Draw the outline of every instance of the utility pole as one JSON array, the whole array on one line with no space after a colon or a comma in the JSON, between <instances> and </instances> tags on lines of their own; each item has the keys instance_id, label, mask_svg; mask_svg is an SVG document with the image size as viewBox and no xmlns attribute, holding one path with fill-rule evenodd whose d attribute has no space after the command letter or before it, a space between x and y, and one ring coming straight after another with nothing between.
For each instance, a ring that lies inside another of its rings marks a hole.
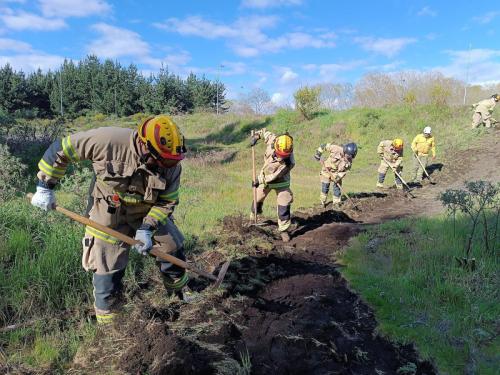
<instances>
[{"instance_id":1,"label":"utility pole","mask_svg":"<svg viewBox=\"0 0 500 375\"><path fill-rule=\"evenodd\" d=\"M59 72L59 79L60 97L60 111L62 117L64 115L63 108L62 83L62 66Z\"/></svg>"},{"instance_id":2,"label":"utility pole","mask_svg":"<svg viewBox=\"0 0 500 375\"><path fill-rule=\"evenodd\" d=\"M217 68L216 88L216 114L219 115L219 78L220 68L224 68L224 65L220 64Z\"/></svg>"},{"instance_id":3,"label":"utility pole","mask_svg":"<svg viewBox=\"0 0 500 375\"><path fill-rule=\"evenodd\" d=\"M469 74L470 59L471 51L471 43L469 43L469 50L467 63L466 70L466 80L465 84L463 101L463 105L466 105L467 87L468 86Z\"/></svg>"}]
</instances>

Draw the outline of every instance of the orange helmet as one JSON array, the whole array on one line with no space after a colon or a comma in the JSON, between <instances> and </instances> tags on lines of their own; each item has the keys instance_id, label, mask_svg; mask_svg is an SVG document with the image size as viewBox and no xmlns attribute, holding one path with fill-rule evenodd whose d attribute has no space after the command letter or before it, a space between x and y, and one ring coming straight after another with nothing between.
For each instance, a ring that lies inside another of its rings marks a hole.
<instances>
[{"instance_id":1,"label":"orange helmet","mask_svg":"<svg viewBox=\"0 0 500 375\"><path fill-rule=\"evenodd\" d=\"M397 149L398 151L403 149L403 144L404 146L403 140L399 138L397 138L393 140L392 145L396 151Z\"/></svg>"},{"instance_id":2,"label":"orange helmet","mask_svg":"<svg viewBox=\"0 0 500 375\"><path fill-rule=\"evenodd\" d=\"M280 135L275 139L274 146L275 153L279 156L285 158L290 156L293 151L293 139L288 133L284 133L286 134Z\"/></svg>"},{"instance_id":3,"label":"orange helmet","mask_svg":"<svg viewBox=\"0 0 500 375\"><path fill-rule=\"evenodd\" d=\"M177 160L182 160L186 151L184 138L176 124L172 121L170 117L165 115L160 115L147 118L138 128L138 134L139 138L147 147L149 151L155 158L160 160L164 159Z\"/></svg>"}]
</instances>

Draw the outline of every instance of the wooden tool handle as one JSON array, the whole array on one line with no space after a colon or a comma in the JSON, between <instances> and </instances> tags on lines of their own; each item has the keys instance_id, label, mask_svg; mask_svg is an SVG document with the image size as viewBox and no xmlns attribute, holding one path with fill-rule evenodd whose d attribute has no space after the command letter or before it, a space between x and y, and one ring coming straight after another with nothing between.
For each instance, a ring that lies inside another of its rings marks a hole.
<instances>
[{"instance_id":1,"label":"wooden tool handle","mask_svg":"<svg viewBox=\"0 0 500 375\"><path fill-rule=\"evenodd\" d=\"M123 242L133 246L134 245L141 243L133 238L115 230L75 213L60 206L56 205L54 209L59 212L80 223L89 226L116 238ZM153 247L149 253L163 260L176 265L182 268L190 270L198 274L215 281L217 278L213 275L204 271L200 270L184 261L180 259L162 251L158 247ZM33 194L28 192L27 196L31 201Z\"/></svg>"},{"instance_id":2,"label":"wooden tool handle","mask_svg":"<svg viewBox=\"0 0 500 375\"><path fill-rule=\"evenodd\" d=\"M253 182L255 183L257 179L256 175L256 171L255 150L255 145L253 145L252 148L252 174ZM254 223L257 223L257 188L253 186L253 197L254 217ZM253 129L251 132L252 140L255 135L255 133Z\"/></svg>"}]
</instances>

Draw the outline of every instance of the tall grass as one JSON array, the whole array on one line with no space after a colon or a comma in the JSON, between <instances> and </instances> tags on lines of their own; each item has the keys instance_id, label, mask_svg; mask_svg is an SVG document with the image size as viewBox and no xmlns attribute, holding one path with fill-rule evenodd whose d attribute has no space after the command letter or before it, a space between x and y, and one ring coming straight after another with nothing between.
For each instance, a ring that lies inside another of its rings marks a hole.
<instances>
[{"instance_id":1,"label":"tall grass","mask_svg":"<svg viewBox=\"0 0 500 375\"><path fill-rule=\"evenodd\" d=\"M500 346L496 332L500 313L498 281L499 254L486 253L479 238L474 244L474 255L477 260L477 269L472 272L458 267L454 257L462 257L467 223L460 221L457 225L457 237L453 233L453 224L448 218L411 219L389 222L358 236L352 246L346 250L341 262L345 265L343 272L354 289L360 292L370 305L374 307L381 331L398 340L405 342L415 342L423 355L436 360L439 370L446 374L476 373L481 374L497 374ZM500 248L500 239L497 239L496 248Z\"/></svg>"}]
</instances>

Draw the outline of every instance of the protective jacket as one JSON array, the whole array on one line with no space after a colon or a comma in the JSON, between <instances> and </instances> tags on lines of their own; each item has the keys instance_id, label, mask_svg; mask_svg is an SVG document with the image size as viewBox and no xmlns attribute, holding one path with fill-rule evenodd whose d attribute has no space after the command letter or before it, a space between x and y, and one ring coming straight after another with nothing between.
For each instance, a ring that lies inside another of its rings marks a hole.
<instances>
[{"instance_id":1,"label":"protective jacket","mask_svg":"<svg viewBox=\"0 0 500 375\"><path fill-rule=\"evenodd\" d=\"M385 140L380 142L377 148L377 152L381 158L383 158L389 162L390 162L393 167L398 166L402 163L403 157L403 150L398 151L392 146L393 141L389 140Z\"/></svg>"},{"instance_id":2,"label":"protective jacket","mask_svg":"<svg viewBox=\"0 0 500 375\"><path fill-rule=\"evenodd\" d=\"M178 202L178 193L181 171L180 164L171 168L158 168L154 170L147 168L139 149L137 131L129 129L114 127L105 127L72 134L60 140L55 141L47 150L38 164L39 169L38 178L50 186L54 186L64 175L67 167L70 163L85 160L91 160L96 179L91 194L94 200L107 202L112 205L113 196L118 195L121 204L138 206L134 211L143 218L143 223L156 228L161 224L165 224Z\"/></svg>"},{"instance_id":3,"label":"protective jacket","mask_svg":"<svg viewBox=\"0 0 500 375\"><path fill-rule=\"evenodd\" d=\"M277 136L264 128L255 133L256 137L264 140L266 144L266 148L264 156L264 164L258 177L259 183L264 185L268 188L273 189L282 188L286 188L290 186L290 172L295 165L295 162L293 153L287 158L285 159L277 157L274 150L274 144Z\"/></svg>"},{"instance_id":4,"label":"protective jacket","mask_svg":"<svg viewBox=\"0 0 500 375\"><path fill-rule=\"evenodd\" d=\"M322 145L317 149L317 154L322 155L325 151L329 153L328 157L323 161L322 166L321 175L328 177L335 180L342 179L350 169L352 164L347 155L343 152L343 147L329 143Z\"/></svg>"},{"instance_id":5,"label":"protective jacket","mask_svg":"<svg viewBox=\"0 0 500 375\"><path fill-rule=\"evenodd\" d=\"M486 99L474 104L473 103L474 112L482 113L480 114L482 115L490 115L493 111L496 105L496 102L494 98L489 98L491 99Z\"/></svg>"},{"instance_id":6,"label":"protective jacket","mask_svg":"<svg viewBox=\"0 0 500 375\"><path fill-rule=\"evenodd\" d=\"M426 137L422 134L418 134L413 140L411 145L411 149L416 152L418 156L427 156L431 152L434 158L436 154L435 143L434 137Z\"/></svg>"}]
</instances>

